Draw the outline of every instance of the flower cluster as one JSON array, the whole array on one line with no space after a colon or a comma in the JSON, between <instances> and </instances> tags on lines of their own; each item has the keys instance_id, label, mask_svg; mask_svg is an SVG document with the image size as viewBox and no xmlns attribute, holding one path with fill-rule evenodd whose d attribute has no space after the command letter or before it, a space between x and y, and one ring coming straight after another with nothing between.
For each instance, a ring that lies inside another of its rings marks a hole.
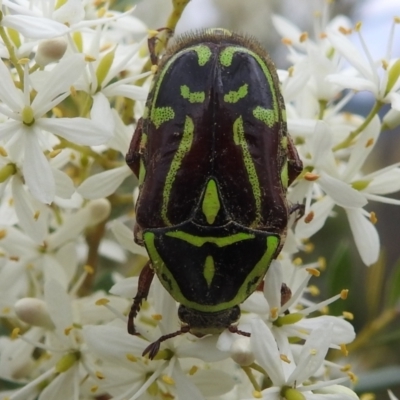
<instances>
[{"instance_id":1,"label":"flower cluster","mask_svg":"<svg viewBox=\"0 0 400 400\"><path fill-rule=\"evenodd\" d=\"M143 112L152 73L148 59L146 26L129 10L123 13L105 8L107 3L76 0L48 2L1 0L0 19L0 315L4 322L0 339L0 400L55 400L61 392L64 399L223 399L358 399L349 386L354 377L349 367L325 359L330 348L347 355L346 345L355 339L350 313L340 316L325 315L328 304L347 297L347 290L318 303L311 300L318 290L309 284L310 277L317 277L325 262L303 264L296 254L307 249L307 241L322 228L336 206L343 207L362 261L369 266L378 259L380 244L375 226L376 216L363 208L371 201L400 204L386 195L400 190L400 163L364 175L362 168L383 130L400 124L400 59L391 59L391 35L387 52L379 62L372 59L363 41L361 25L352 26L344 16L328 21L326 9L316 18L314 40L281 17L273 16L273 23L289 49L291 68L279 73L287 110L288 128L305 168L288 193L290 203L305 204L305 216L290 225L285 246L267 272L263 288L250 296L241 306L240 330L252 334L249 338L230 332L199 338L189 333L166 340L153 361L141 354L155 340L178 329L177 304L156 279L134 325L140 335L130 336L125 327L132 297L137 292L138 278L122 272L112 274L113 285L108 293L94 285L103 260L114 263L126 263L128 253L139 268L147 252L133 242L131 209L138 190L126 192L125 179L133 175L124 161L135 126ZM377 101L367 117L347 113L345 107L356 91L369 90ZM173 15L180 15L188 1L173 1ZM365 53L360 54L348 37L358 34ZM382 118L377 114L385 103L392 107ZM392 34L399 19L394 19Z\"/></svg>"}]
</instances>

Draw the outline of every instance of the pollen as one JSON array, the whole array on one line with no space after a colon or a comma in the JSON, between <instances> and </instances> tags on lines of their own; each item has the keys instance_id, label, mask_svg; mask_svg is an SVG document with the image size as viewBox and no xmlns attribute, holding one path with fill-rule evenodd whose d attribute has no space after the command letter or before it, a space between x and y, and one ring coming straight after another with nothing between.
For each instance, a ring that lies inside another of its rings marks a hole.
<instances>
[{"instance_id":1,"label":"pollen","mask_svg":"<svg viewBox=\"0 0 400 400\"><path fill-rule=\"evenodd\" d=\"M314 285L310 285L308 288L309 293L313 296L318 296L320 293L320 291L318 287Z\"/></svg>"},{"instance_id":2,"label":"pollen","mask_svg":"<svg viewBox=\"0 0 400 400\"><path fill-rule=\"evenodd\" d=\"M83 268L86 273L90 275L94 274L95 271L93 267L89 265L85 265Z\"/></svg>"},{"instance_id":3,"label":"pollen","mask_svg":"<svg viewBox=\"0 0 400 400\"><path fill-rule=\"evenodd\" d=\"M109 300L105 298L100 298L102 299L98 299L95 303L95 305L105 305L109 303Z\"/></svg>"},{"instance_id":4,"label":"pollen","mask_svg":"<svg viewBox=\"0 0 400 400\"><path fill-rule=\"evenodd\" d=\"M282 38L282 40L281 40L284 45L290 46L292 45L292 41L288 38Z\"/></svg>"},{"instance_id":5,"label":"pollen","mask_svg":"<svg viewBox=\"0 0 400 400\"><path fill-rule=\"evenodd\" d=\"M352 33L352 30L348 28L343 27L339 27L339 32L340 32L345 35L348 35Z\"/></svg>"},{"instance_id":6,"label":"pollen","mask_svg":"<svg viewBox=\"0 0 400 400\"><path fill-rule=\"evenodd\" d=\"M199 369L197 366L193 365L190 369L189 371L189 375L193 376Z\"/></svg>"},{"instance_id":7,"label":"pollen","mask_svg":"<svg viewBox=\"0 0 400 400\"><path fill-rule=\"evenodd\" d=\"M373 145L375 141L374 140L373 138L370 138L367 142L365 146L367 148Z\"/></svg>"},{"instance_id":8,"label":"pollen","mask_svg":"<svg viewBox=\"0 0 400 400\"><path fill-rule=\"evenodd\" d=\"M280 359L284 362L290 364L291 362L291 360L287 357L288 356L284 354L280 354Z\"/></svg>"},{"instance_id":9,"label":"pollen","mask_svg":"<svg viewBox=\"0 0 400 400\"><path fill-rule=\"evenodd\" d=\"M376 218L376 214L375 212L371 212L370 215L370 220L372 224L376 224L378 221L377 216Z\"/></svg>"},{"instance_id":10,"label":"pollen","mask_svg":"<svg viewBox=\"0 0 400 400\"><path fill-rule=\"evenodd\" d=\"M312 268L306 268L307 273L308 272L312 275L316 277L319 277L320 275L320 271L316 270L318 269Z\"/></svg>"},{"instance_id":11,"label":"pollen","mask_svg":"<svg viewBox=\"0 0 400 400\"><path fill-rule=\"evenodd\" d=\"M1 146L0 147L0 155L4 157L6 157L8 154L5 148Z\"/></svg>"},{"instance_id":12,"label":"pollen","mask_svg":"<svg viewBox=\"0 0 400 400\"><path fill-rule=\"evenodd\" d=\"M69 335L73 328L73 326L71 326L64 329L64 333L66 336L70 336Z\"/></svg>"},{"instance_id":13,"label":"pollen","mask_svg":"<svg viewBox=\"0 0 400 400\"><path fill-rule=\"evenodd\" d=\"M340 294L340 298L343 300L346 300L347 299L349 290L347 289L343 289Z\"/></svg>"},{"instance_id":14,"label":"pollen","mask_svg":"<svg viewBox=\"0 0 400 400\"><path fill-rule=\"evenodd\" d=\"M348 356L348 352L347 348L345 344L340 344L340 348L343 355L344 354L346 356Z\"/></svg>"},{"instance_id":15,"label":"pollen","mask_svg":"<svg viewBox=\"0 0 400 400\"><path fill-rule=\"evenodd\" d=\"M102 380L103 379L105 378L104 374L99 371L96 371L95 374L97 378Z\"/></svg>"},{"instance_id":16,"label":"pollen","mask_svg":"<svg viewBox=\"0 0 400 400\"><path fill-rule=\"evenodd\" d=\"M40 211L38 210L36 210L33 216L33 218L36 222L38 220L40 215Z\"/></svg>"},{"instance_id":17,"label":"pollen","mask_svg":"<svg viewBox=\"0 0 400 400\"><path fill-rule=\"evenodd\" d=\"M313 211L310 211L306 216L304 219L305 224L306 223L309 223L313 220L314 216L315 215Z\"/></svg>"},{"instance_id":18,"label":"pollen","mask_svg":"<svg viewBox=\"0 0 400 400\"><path fill-rule=\"evenodd\" d=\"M136 358L133 354L129 353L125 355L127 356L126 357L129 361L133 362L137 362L138 361L137 356Z\"/></svg>"},{"instance_id":19,"label":"pollen","mask_svg":"<svg viewBox=\"0 0 400 400\"><path fill-rule=\"evenodd\" d=\"M16 327L18 328L14 328L11 333L11 339L13 340L17 339L20 333L20 328Z\"/></svg>"},{"instance_id":20,"label":"pollen","mask_svg":"<svg viewBox=\"0 0 400 400\"><path fill-rule=\"evenodd\" d=\"M53 159L54 158L62 152L62 150L60 149L56 149L58 150L54 150L49 153L49 157Z\"/></svg>"},{"instance_id":21,"label":"pollen","mask_svg":"<svg viewBox=\"0 0 400 400\"><path fill-rule=\"evenodd\" d=\"M3 229L4 230L0 230L0 240L6 237L7 235L7 231Z\"/></svg>"},{"instance_id":22,"label":"pollen","mask_svg":"<svg viewBox=\"0 0 400 400\"><path fill-rule=\"evenodd\" d=\"M162 315L160 314L155 314L151 315L151 318L156 321L161 321L162 319Z\"/></svg>"},{"instance_id":23,"label":"pollen","mask_svg":"<svg viewBox=\"0 0 400 400\"><path fill-rule=\"evenodd\" d=\"M172 377L171 377L167 375L163 375L162 377L162 381L167 384L170 385L174 385L175 383L175 382Z\"/></svg>"},{"instance_id":24,"label":"pollen","mask_svg":"<svg viewBox=\"0 0 400 400\"><path fill-rule=\"evenodd\" d=\"M345 319L350 320L354 320L354 314L350 312L345 311L341 314L343 315Z\"/></svg>"},{"instance_id":25,"label":"pollen","mask_svg":"<svg viewBox=\"0 0 400 400\"><path fill-rule=\"evenodd\" d=\"M299 38L300 43L302 43L306 41L306 39L307 41L309 36L307 32L303 32L303 34L302 32Z\"/></svg>"},{"instance_id":26,"label":"pollen","mask_svg":"<svg viewBox=\"0 0 400 400\"><path fill-rule=\"evenodd\" d=\"M262 393L259 391L255 390L254 392L253 390L253 394L252 392L254 398L259 399L263 398L262 397Z\"/></svg>"},{"instance_id":27,"label":"pollen","mask_svg":"<svg viewBox=\"0 0 400 400\"><path fill-rule=\"evenodd\" d=\"M350 372L352 371L348 372L348 375L351 381L351 382L356 383L358 380L357 376L352 372Z\"/></svg>"},{"instance_id":28,"label":"pollen","mask_svg":"<svg viewBox=\"0 0 400 400\"><path fill-rule=\"evenodd\" d=\"M320 177L319 175L315 173L308 172L304 175L304 179L308 181L316 181Z\"/></svg>"},{"instance_id":29,"label":"pollen","mask_svg":"<svg viewBox=\"0 0 400 400\"><path fill-rule=\"evenodd\" d=\"M92 393L96 393L98 390L98 386L97 385L93 385L90 389L90 390Z\"/></svg>"}]
</instances>

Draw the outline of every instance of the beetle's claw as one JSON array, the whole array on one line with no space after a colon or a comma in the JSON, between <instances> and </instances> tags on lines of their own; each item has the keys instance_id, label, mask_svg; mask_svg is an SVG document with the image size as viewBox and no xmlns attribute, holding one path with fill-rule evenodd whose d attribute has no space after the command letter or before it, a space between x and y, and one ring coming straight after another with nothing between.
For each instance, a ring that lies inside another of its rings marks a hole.
<instances>
[{"instance_id":1,"label":"beetle's claw","mask_svg":"<svg viewBox=\"0 0 400 400\"><path fill-rule=\"evenodd\" d=\"M146 347L142 354L143 357L147 355L148 353L148 358L152 360L156 356L159 351L160 347L160 340L157 340Z\"/></svg>"}]
</instances>

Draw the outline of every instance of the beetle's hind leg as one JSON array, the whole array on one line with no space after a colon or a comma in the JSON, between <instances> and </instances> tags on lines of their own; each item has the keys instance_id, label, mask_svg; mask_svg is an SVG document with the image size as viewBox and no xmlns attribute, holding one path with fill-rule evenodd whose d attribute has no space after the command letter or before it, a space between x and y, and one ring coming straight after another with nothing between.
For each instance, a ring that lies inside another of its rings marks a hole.
<instances>
[{"instance_id":1,"label":"beetle's hind leg","mask_svg":"<svg viewBox=\"0 0 400 400\"><path fill-rule=\"evenodd\" d=\"M306 205L297 203L295 204L294 204L289 207L289 214L291 215L292 213L297 212L296 218L295 222L296 222L304 216L305 212L305 206Z\"/></svg>"},{"instance_id":2,"label":"beetle's hind leg","mask_svg":"<svg viewBox=\"0 0 400 400\"><path fill-rule=\"evenodd\" d=\"M134 320L140 310L141 305L142 301L147 299L152 280L154 276L154 270L152 269L150 261L148 261L142 270L139 276L138 289L136 296L133 299L133 303L130 310L128 318L127 329L129 334L136 335L137 333L134 324Z\"/></svg>"}]
</instances>

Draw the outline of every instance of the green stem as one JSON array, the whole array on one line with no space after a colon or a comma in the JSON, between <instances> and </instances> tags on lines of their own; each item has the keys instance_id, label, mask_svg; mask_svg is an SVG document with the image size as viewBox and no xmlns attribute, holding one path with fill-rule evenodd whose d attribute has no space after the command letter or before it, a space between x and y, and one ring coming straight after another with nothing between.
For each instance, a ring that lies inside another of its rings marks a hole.
<instances>
[{"instance_id":1,"label":"green stem","mask_svg":"<svg viewBox=\"0 0 400 400\"><path fill-rule=\"evenodd\" d=\"M323 116L327 105L327 101L325 100L319 100L319 112L318 119L321 120L323 119Z\"/></svg>"},{"instance_id":2,"label":"green stem","mask_svg":"<svg viewBox=\"0 0 400 400\"><path fill-rule=\"evenodd\" d=\"M18 60L16 56L14 46L8 36L4 28L0 26L0 36L4 43L9 53L10 59L16 70L19 76L19 79L21 84L21 88L23 89L24 79L24 71L20 64L19 65Z\"/></svg>"},{"instance_id":3,"label":"green stem","mask_svg":"<svg viewBox=\"0 0 400 400\"><path fill-rule=\"evenodd\" d=\"M261 392L261 388L257 381L256 380L253 374L251 367L242 367L243 371L245 372L251 383L256 391Z\"/></svg>"},{"instance_id":4,"label":"green stem","mask_svg":"<svg viewBox=\"0 0 400 400\"><path fill-rule=\"evenodd\" d=\"M361 125L355 130L349 133L348 137L343 141L337 145L333 148L333 151L335 151L349 147L352 143L355 138L367 127L372 120L382 107L384 103L378 100L374 105L369 114Z\"/></svg>"}]
</instances>

